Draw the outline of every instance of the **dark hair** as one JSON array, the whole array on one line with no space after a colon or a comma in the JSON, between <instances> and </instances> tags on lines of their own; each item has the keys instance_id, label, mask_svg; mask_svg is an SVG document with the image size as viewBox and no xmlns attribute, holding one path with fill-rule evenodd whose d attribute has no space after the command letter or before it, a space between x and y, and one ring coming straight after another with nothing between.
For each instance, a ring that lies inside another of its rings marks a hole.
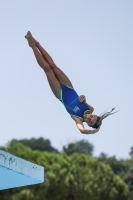
<instances>
[{"instance_id":1,"label":"dark hair","mask_svg":"<svg viewBox=\"0 0 133 200\"><path fill-rule=\"evenodd\" d=\"M109 112L105 112L103 115L103 113L99 116L97 116L97 120L94 125L90 126L93 128L97 128L96 129L102 124L102 120L111 115L117 112L119 111L117 111L112 113L113 110L114 112L115 108L111 108L113 109Z\"/></svg>"}]
</instances>

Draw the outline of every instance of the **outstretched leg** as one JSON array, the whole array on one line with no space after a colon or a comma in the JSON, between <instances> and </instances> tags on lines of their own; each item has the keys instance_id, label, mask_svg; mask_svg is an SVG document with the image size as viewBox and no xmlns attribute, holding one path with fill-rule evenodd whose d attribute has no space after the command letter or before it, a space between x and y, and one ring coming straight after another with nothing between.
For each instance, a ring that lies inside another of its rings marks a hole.
<instances>
[{"instance_id":1,"label":"outstretched leg","mask_svg":"<svg viewBox=\"0 0 133 200\"><path fill-rule=\"evenodd\" d=\"M48 80L50 86L55 96L60 99L60 95L61 87L60 83L56 77L53 71L50 66L44 59L36 47L36 45L34 39L29 31L25 37L28 41L29 45L32 49L36 58L37 61L41 68L44 70Z\"/></svg>"},{"instance_id":2,"label":"outstretched leg","mask_svg":"<svg viewBox=\"0 0 133 200\"><path fill-rule=\"evenodd\" d=\"M46 51L40 44L39 42L34 39L35 41L36 46L42 55L45 60L50 66L54 72L56 76L60 83L60 84L68 86L73 88L71 81L69 79L64 73L61 69L56 66L52 58L51 57Z\"/></svg>"}]
</instances>

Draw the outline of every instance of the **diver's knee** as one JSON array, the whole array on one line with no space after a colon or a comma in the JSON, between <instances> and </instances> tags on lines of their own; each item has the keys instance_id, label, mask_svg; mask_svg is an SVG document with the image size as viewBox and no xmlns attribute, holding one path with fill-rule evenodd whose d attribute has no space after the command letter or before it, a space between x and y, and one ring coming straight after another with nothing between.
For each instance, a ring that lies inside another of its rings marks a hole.
<instances>
[{"instance_id":1,"label":"diver's knee","mask_svg":"<svg viewBox=\"0 0 133 200\"><path fill-rule=\"evenodd\" d=\"M41 68L46 72L48 72L52 70L49 64L44 64L40 66L42 67Z\"/></svg>"},{"instance_id":2,"label":"diver's knee","mask_svg":"<svg viewBox=\"0 0 133 200\"><path fill-rule=\"evenodd\" d=\"M50 64L50 66L52 69L53 70L57 68L56 64L52 61Z\"/></svg>"}]
</instances>

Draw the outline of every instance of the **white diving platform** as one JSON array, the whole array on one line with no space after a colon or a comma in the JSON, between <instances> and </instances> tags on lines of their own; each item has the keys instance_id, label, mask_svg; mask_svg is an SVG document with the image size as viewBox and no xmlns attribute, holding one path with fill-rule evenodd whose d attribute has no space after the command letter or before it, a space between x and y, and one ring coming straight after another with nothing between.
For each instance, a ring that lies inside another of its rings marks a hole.
<instances>
[{"instance_id":1,"label":"white diving platform","mask_svg":"<svg viewBox=\"0 0 133 200\"><path fill-rule=\"evenodd\" d=\"M11 154L4 151L0 150L0 190L1 190L18 187L29 185L37 184L45 182L44 181L44 167L40 166L25 160L15 156Z\"/></svg>"}]
</instances>

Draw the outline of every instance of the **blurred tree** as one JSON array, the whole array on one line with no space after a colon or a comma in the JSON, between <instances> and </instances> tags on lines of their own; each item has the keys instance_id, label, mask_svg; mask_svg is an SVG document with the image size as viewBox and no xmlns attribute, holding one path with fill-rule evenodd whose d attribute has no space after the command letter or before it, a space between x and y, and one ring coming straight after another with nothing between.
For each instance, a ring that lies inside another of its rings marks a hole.
<instances>
[{"instance_id":1,"label":"blurred tree","mask_svg":"<svg viewBox=\"0 0 133 200\"><path fill-rule=\"evenodd\" d=\"M36 139L37 138L25 139L19 140L13 139L11 142L11 143L18 142L23 144L28 147L29 147L33 150L47 151L48 152L59 153L59 151L53 147L52 148L50 140L42 138L41 136L40 138Z\"/></svg>"},{"instance_id":2,"label":"blurred tree","mask_svg":"<svg viewBox=\"0 0 133 200\"><path fill-rule=\"evenodd\" d=\"M73 143L68 144L66 148L66 146L63 146L63 152L67 154L68 155L70 155L76 152L79 153L90 155L92 155L94 148L94 146L90 143L88 141L83 140Z\"/></svg>"},{"instance_id":3,"label":"blurred tree","mask_svg":"<svg viewBox=\"0 0 133 200\"><path fill-rule=\"evenodd\" d=\"M9 152L33 162L41 165L45 167L45 182L42 184L32 186L24 187L17 189L12 189L5 191L3 197L2 195L2 200L34 200L32 199L41 200L47 199L50 200L89 200L87 199L94 200L128 200L128 188L126 184L120 178L120 177L114 174L109 165L107 165L99 161L98 159L82 154L75 153L70 156L68 156L65 154L60 155L47 152L33 151L29 148L25 147L24 150L22 143L20 146L15 144L10 146L8 150ZM6 195L6 191L11 195L8 199ZM1 190L0 192L0 198L1 196Z\"/></svg>"},{"instance_id":4,"label":"blurred tree","mask_svg":"<svg viewBox=\"0 0 133 200\"><path fill-rule=\"evenodd\" d=\"M131 156L132 159L133 157L133 147L131 147L129 155Z\"/></svg>"},{"instance_id":5,"label":"blurred tree","mask_svg":"<svg viewBox=\"0 0 133 200\"><path fill-rule=\"evenodd\" d=\"M102 152L99 157L99 160L103 161L107 159L107 154L106 154Z\"/></svg>"},{"instance_id":6,"label":"blurred tree","mask_svg":"<svg viewBox=\"0 0 133 200\"><path fill-rule=\"evenodd\" d=\"M102 160L100 155L99 160L101 160L106 164L110 165L110 166L114 172L116 174L120 176L124 182L128 185L129 189L129 199L127 200L133 200L133 159L125 160L117 160L115 156L106 158Z\"/></svg>"},{"instance_id":7,"label":"blurred tree","mask_svg":"<svg viewBox=\"0 0 133 200\"><path fill-rule=\"evenodd\" d=\"M133 159L128 159L130 160L125 160L121 161L125 167L125 170L124 170L119 173L118 173L120 177L124 180L124 182L128 185L130 193L129 191L129 200L133 200Z\"/></svg>"},{"instance_id":8,"label":"blurred tree","mask_svg":"<svg viewBox=\"0 0 133 200\"><path fill-rule=\"evenodd\" d=\"M124 170L125 172L125 165L121 162L118 160L117 160L115 156L111 156L113 157L110 157L104 160L104 163L109 164L112 169L114 172L114 173L118 174L122 171Z\"/></svg>"}]
</instances>

